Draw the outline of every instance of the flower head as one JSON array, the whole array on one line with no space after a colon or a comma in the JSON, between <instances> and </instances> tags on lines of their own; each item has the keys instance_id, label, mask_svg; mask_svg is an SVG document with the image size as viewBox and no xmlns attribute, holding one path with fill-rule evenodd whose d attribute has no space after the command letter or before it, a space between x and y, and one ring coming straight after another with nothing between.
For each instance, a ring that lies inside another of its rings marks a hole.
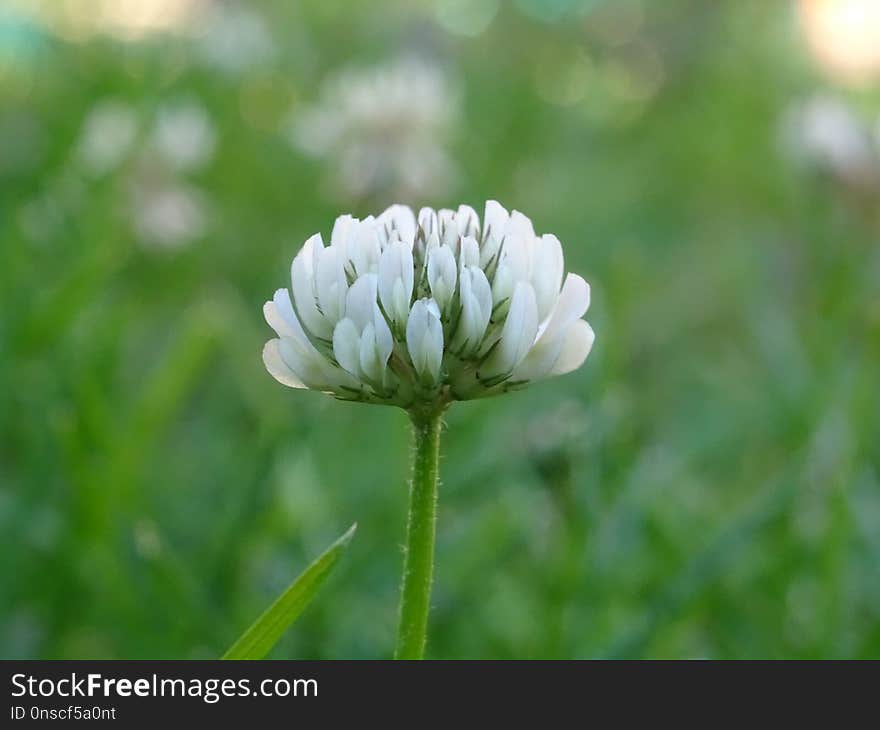
<instances>
[{"instance_id":1,"label":"flower head","mask_svg":"<svg viewBox=\"0 0 880 730\"><path fill-rule=\"evenodd\" d=\"M859 116L858 110L845 100L825 93L817 93L806 99L790 105L782 118L780 127L782 148L795 162L812 167L846 185L857 189L876 190L880 185L880 167L877 146L872 139L871 131L867 122Z\"/></svg>"},{"instance_id":2,"label":"flower head","mask_svg":"<svg viewBox=\"0 0 880 730\"><path fill-rule=\"evenodd\" d=\"M326 182L331 190L348 199L383 194L423 197L448 191L456 176L455 167L446 147L459 114L460 96L455 85L440 68L424 60L404 58L385 66L367 69L355 68L343 69L324 81L319 99L311 106L295 110L290 129L292 144L308 156L324 159L331 174Z\"/></svg>"},{"instance_id":3,"label":"flower head","mask_svg":"<svg viewBox=\"0 0 880 730\"><path fill-rule=\"evenodd\" d=\"M95 175L103 175L118 167L129 154L137 137L140 122L134 109L123 102L112 100L104 100L96 104L90 111L84 122L78 143L77 152L78 158L87 171Z\"/></svg>"},{"instance_id":4,"label":"flower head","mask_svg":"<svg viewBox=\"0 0 880 730\"><path fill-rule=\"evenodd\" d=\"M342 399L386 404L415 409L498 394L548 376L564 374L582 365L595 339L590 325L582 319L589 306L590 286L576 273L565 276L561 243L553 234L536 235L529 218L489 200L482 221L473 209L462 204L456 211L424 208L416 215L407 206L393 205L380 215L360 220L346 214L336 220L327 246L319 233L308 239L291 264L291 290L279 289L264 307L266 320L279 336L265 345L262 357L269 372L284 385L323 391Z\"/></svg>"}]
</instances>

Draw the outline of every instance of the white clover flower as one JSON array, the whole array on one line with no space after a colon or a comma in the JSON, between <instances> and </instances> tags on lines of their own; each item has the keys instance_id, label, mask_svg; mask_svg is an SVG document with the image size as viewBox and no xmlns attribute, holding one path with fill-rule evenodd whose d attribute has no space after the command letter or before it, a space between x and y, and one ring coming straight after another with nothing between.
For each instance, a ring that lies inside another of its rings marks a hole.
<instances>
[{"instance_id":1,"label":"white clover flower","mask_svg":"<svg viewBox=\"0 0 880 730\"><path fill-rule=\"evenodd\" d=\"M134 230L140 241L147 246L162 248L179 248L204 235L207 229L208 216L206 199L199 190L183 185L171 184L166 187L142 188L135 186L130 190L131 202L131 216Z\"/></svg>"},{"instance_id":2,"label":"white clover flower","mask_svg":"<svg viewBox=\"0 0 880 730\"><path fill-rule=\"evenodd\" d=\"M105 175L120 165L130 153L138 134L140 122L134 109L123 101L105 100L96 104L89 112L85 119L77 144L76 153L79 160L88 171L96 175Z\"/></svg>"},{"instance_id":3,"label":"white clover flower","mask_svg":"<svg viewBox=\"0 0 880 730\"><path fill-rule=\"evenodd\" d=\"M589 306L590 287L577 273L565 275L561 242L552 234L536 235L530 220L518 211L510 213L495 201L488 201L482 223L473 208L462 205L455 211L423 208L417 216L406 206L394 205L378 216L359 220L347 215L337 218L327 246L319 233L308 239L291 264L291 292L280 288L264 308L266 320L279 336L265 345L262 357L269 372L285 386L323 391L342 399L400 406L411 411L445 407L448 403L498 394L536 380L573 371L585 361L595 338L590 325L582 319Z\"/></svg>"},{"instance_id":4,"label":"white clover flower","mask_svg":"<svg viewBox=\"0 0 880 730\"><path fill-rule=\"evenodd\" d=\"M156 113L156 118L151 137L151 147L170 168L182 172L196 171L208 164L213 156L216 145L217 135L213 121L205 108L196 102L188 100L182 100L161 106Z\"/></svg>"},{"instance_id":5,"label":"white clover flower","mask_svg":"<svg viewBox=\"0 0 880 730\"><path fill-rule=\"evenodd\" d=\"M877 152L873 145L868 124L860 118L856 110L844 100L825 93L817 93L804 101L791 105L782 117L780 129L782 149L797 162L815 167L847 184L860 188L876 188L880 183L880 169Z\"/></svg>"},{"instance_id":6,"label":"white clover flower","mask_svg":"<svg viewBox=\"0 0 880 730\"><path fill-rule=\"evenodd\" d=\"M423 197L447 192L456 175L454 163L445 146L460 115L460 95L445 73L438 67L420 59L404 58L382 67L367 69L345 69L330 77L322 86L320 98L308 107L295 109L291 119L290 138L293 145L308 156L324 159L332 173L327 182L332 190L347 198L383 193L405 196Z\"/></svg>"}]
</instances>

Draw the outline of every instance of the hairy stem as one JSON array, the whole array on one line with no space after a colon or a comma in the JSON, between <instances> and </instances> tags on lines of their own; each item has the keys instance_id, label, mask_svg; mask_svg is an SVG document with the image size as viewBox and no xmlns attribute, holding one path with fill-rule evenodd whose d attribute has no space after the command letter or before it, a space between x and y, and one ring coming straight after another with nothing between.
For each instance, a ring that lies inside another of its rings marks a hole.
<instances>
[{"instance_id":1,"label":"hairy stem","mask_svg":"<svg viewBox=\"0 0 880 730\"><path fill-rule=\"evenodd\" d=\"M413 454L405 553L401 591L397 645L395 659L420 659L424 657L432 581L439 468L439 449L442 409L426 414L412 413L413 439Z\"/></svg>"}]
</instances>

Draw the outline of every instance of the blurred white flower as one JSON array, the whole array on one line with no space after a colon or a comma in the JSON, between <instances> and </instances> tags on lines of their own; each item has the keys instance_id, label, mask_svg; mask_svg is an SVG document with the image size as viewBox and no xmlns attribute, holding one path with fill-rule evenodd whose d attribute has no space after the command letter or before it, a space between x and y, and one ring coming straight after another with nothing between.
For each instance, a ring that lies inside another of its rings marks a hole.
<instances>
[{"instance_id":1,"label":"blurred white flower","mask_svg":"<svg viewBox=\"0 0 880 730\"><path fill-rule=\"evenodd\" d=\"M139 118L131 106L122 102L113 100L105 100L94 105L85 118L76 147L76 153L79 160L86 169L96 175L102 175L111 171L122 163L131 151L139 129Z\"/></svg>"},{"instance_id":2,"label":"blurred white flower","mask_svg":"<svg viewBox=\"0 0 880 730\"><path fill-rule=\"evenodd\" d=\"M791 156L813 165L847 183L859 187L872 187L880 182L880 169L876 152L872 144L871 133L867 126L845 102L826 94L818 94L794 106L785 114L782 125L783 145Z\"/></svg>"},{"instance_id":3,"label":"blurred white flower","mask_svg":"<svg viewBox=\"0 0 880 730\"><path fill-rule=\"evenodd\" d=\"M136 237L147 247L176 248L189 244L206 233L208 221L208 198L205 193L186 182L185 174L201 169L213 156L217 139L215 127L205 108L193 100L176 100L160 105L150 123L145 123L130 105L111 100L98 103L88 114L75 149L76 158L86 170L97 176L116 172L128 197L126 209L128 220Z\"/></svg>"},{"instance_id":4,"label":"blurred white flower","mask_svg":"<svg viewBox=\"0 0 880 730\"><path fill-rule=\"evenodd\" d=\"M166 187L146 188L136 187L132 189L131 205L135 232L145 245L167 248L176 248L187 244L204 235L207 225L206 202L200 191L181 185L172 184Z\"/></svg>"},{"instance_id":5,"label":"blurred white flower","mask_svg":"<svg viewBox=\"0 0 880 730\"><path fill-rule=\"evenodd\" d=\"M192 101L179 101L159 108L157 114L151 142L156 151L170 167L180 171L195 171L205 166L213 156L217 136L213 122L204 107Z\"/></svg>"},{"instance_id":6,"label":"blurred white flower","mask_svg":"<svg viewBox=\"0 0 880 730\"><path fill-rule=\"evenodd\" d=\"M590 325L582 319L589 306L590 286L577 274L564 275L563 249L553 234L537 235L529 219L517 211L510 213L495 201L488 201L482 223L473 208L463 205L455 211L423 208L417 216L406 206L394 205L378 216L359 220L345 214L337 219L326 247L320 233L309 238L291 264L291 289L279 289L263 309L267 321L279 336L267 343L262 354L267 369L280 382L291 387L322 390L341 399L387 404L413 409L498 394L541 378L567 373L582 365L595 339Z\"/></svg>"},{"instance_id":7,"label":"blurred white flower","mask_svg":"<svg viewBox=\"0 0 880 730\"><path fill-rule=\"evenodd\" d=\"M422 61L406 59L387 67L372 70L350 69L332 77L324 84L320 99L315 105L295 114L292 123L291 138L296 147L308 155L323 158L333 174L330 184L345 196L361 197L371 193L382 192L411 197L442 194L447 191L455 175L454 166L445 146L460 112L460 97L441 70Z\"/></svg>"},{"instance_id":8,"label":"blurred white flower","mask_svg":"<svg viewBox=\"0 0 880 730\"><path fill-rule=\"evenodd\" d=\"M265 20L260 14L243 4L222 2L214 3L202 19L198 34L196 48L204 63L222 72L232 75L236 75L270 63L276 55L276 49L268 26Z\"/></svg>"}]
</instances>

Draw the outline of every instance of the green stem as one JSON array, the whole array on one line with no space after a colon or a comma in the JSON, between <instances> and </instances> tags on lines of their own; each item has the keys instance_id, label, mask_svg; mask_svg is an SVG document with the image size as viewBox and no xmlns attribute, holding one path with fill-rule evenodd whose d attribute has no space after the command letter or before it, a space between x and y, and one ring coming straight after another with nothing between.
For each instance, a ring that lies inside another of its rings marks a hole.
<instances>
[{"instance_id":1,"label":"green stem","mask_svg":"<svg viewBox=\"0 0 880 730\"><path fill-rule=\"evenodd\" d=\"M405 552L401 592L396 659L421 659L424 655L432 580L439 467L439 450L442 410L425 414L411 413L414 443Z\"/></svg>"}]
</instances>

